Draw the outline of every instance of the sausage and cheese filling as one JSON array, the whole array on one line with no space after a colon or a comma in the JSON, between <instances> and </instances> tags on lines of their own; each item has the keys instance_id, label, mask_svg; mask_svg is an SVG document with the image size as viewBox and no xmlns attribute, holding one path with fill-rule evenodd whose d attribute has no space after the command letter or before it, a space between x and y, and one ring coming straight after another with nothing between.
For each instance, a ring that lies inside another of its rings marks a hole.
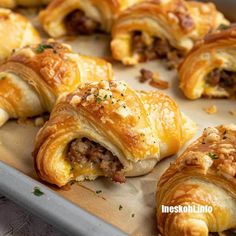
<instances>
[{"instance_id":1,"label":"sausage and cheese filling","mask_svg":"<svg viewBox=\"0 0 236 236\"><path fill-rule=\"evenodd\" d=\"M68 154L68 158L70 159L71 163L77 163L82 164L82 165L90 162L99 167L103 172L106 177L110 177L113 181L123 183L125 182L125 177L123 169L123 166L117 157L113 155L110 151L103 147L101 145L86 138L81 138L83 139L76 139L72 141L69 147Z\"/></svg>"},{"instance_id":2,"label":"sausage and cheese filling","mask_svg":"<svg viewBox=\"0 0 236 236\"><path fill-rule=\"evenodd\" d=\"M138 55L140 60L138 61L143 62L159 58L160 59L167 59L168 61L168 66L171 68L175 68L179 64L181 57L181 53L171 46L167 40L158 38L156 37L151 37L147 34L143 32L138 31L134 31L132 41L133 53Z\"/></svg>"},{"instance_id":3,"label":"sausage and cheese filling","mask_svg":"<svg viewBox=\"0 0 236 236\"><path fill-rule=\"evenodd\" d=\"M65 24L68 34L73 35L81 34L88 35L89 35L98 31L99 31L100 23L97 22L92 19L87 17L83 11L79 10L75 10L66 16L65 20Z\"/></svg>"},{"instance_id":4,"label":"sausage and cheese filling","mask_svg":"<svg viewBox=\"0 0 236 236\"><path fill-rule=\"evenodd\" d=\"M236 72L219 69L215 69L207 75L206 80L206 84L211 87L214 87L218 90L222 90L223 89L226 93L225 95L226 97L235 95L236 89Z\"/></svg>"}]
</instances>

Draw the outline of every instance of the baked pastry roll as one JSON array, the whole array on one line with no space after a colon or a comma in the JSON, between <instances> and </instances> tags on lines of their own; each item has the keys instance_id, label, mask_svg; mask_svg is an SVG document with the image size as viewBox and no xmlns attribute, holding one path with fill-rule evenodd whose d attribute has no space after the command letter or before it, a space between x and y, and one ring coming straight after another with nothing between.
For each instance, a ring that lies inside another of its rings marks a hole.
<instances>
[{"instance_id":1,"label":"baked pastry roll","mask_svg":"<svg viewBox=\"0 0 236 236\"><path fill-rule=\"evenodd\" d=\"M185 152L165 171L158 184L157 189L157 219L158 227L162 235L169 236L185 236L196 235L207 236L209 232L216 232L220 233L226 230L236 228L236 144L236 125L222 125L215 128L208 128L204 130L203 134L200 138L187 148ZM163 206L169 206L184 207L187 209L195 209L196 212L191 211L176 213L163 213Z\"/></svg>"},{"instance_id":2,"label":"baked pastry roll","mask_svg":"<svg viewBox=\"0 0 236 236\"><path fill-rule=\"evenodd\" d=\"M46 112L50 112L57 98L64 93L71 92L75 90L80 82L96 81L102 79L112 79L113 77L112 69L110 63L100 59L80 55L73 53L69 45L63 44L53 41L48 41L43 43L31 45L18 50L10 56L8 60L4 64L0 65L0 126L4 124L9 118L23 118L36 116Z\"/></svg>"},{"instance_id":3,"label":"baked pastry roll","mask_svg":"<svg viewBox=\"0 0 236 236\"><path fill-rule=\"evenodd\" d=\"M59 37L65 35L74 35L83 34L87 35L96 32L110 32L113 22L118 13L129 6L143 0L86 0L88 1L80 0L70 0L64 1L58 0L54 0L47 8L40 13L40 20L42 25L44 29L50 36L55 37Z\"/></svg>"},{"instance_id":4,"label":"baked pastry roll","mask_svg":"<svg viewBox=\"0 0 236 236\"><path fill-rule=\"evenodd\" d=\"M5 9L0 8L0 36L1 34L0 41L0 62L11 54L12 50L33 43L38 43L42 40L41 39L38 33L27 18L17 13L12 12L11 10Z\"/></svg>"},{"instance_id":5,"label":"baked pastry roll","mask_svg":"<svg viewBox=\"0 0 236 236\"><path fill-rule=\"evenodd\" d=\"M179 59L191 49L196 41L204 36L207 32L213 28L217 28L221 23L228 24L227 20L225 20L222 14L217 11L214 4L210 3L204 3L191 1L187 2L182 0L172 0L160 1L152 0L150 1L144 1L129 8L121 13L115 22L112 28L112 37L111 48L113 57L126 65L134 65L140 62L158 58L167 58L173 65L178 63Z\"/></svg>"},{"instance_id":6,"label":"baked pastry roll","mask_svg":"<svg viewBox=\"0 0 236 236\"><path fill-rule=\"evenodd\" d=\"M0 7L7 8L14 8L16 6L15 1L16 0L1 0L0 5Z\"/></svg>"},{"instance_id":7,"label":"baked pastry roll","mask_svg":"<svg viewBox=\"0 0 236 236\"><path fill-rule=\"evenodd\" d=\"M18 6L30 7L34 7L42 5L45 5L52 1L50 0L1 0L0 3L0 7L7 8L14 8Z\"/></svg>"},{"instance_id":8,"label":"baked pastry roll","mask_svg":"<svg viewBox=\"0 0 236 236\"><path fill-rule=\"evenodd\" d=\"M195 133L196 127L194 123L180 112L176 103L168 96L158 92L138 92L129 87L126 83L114 80L109 82L105 81L87 83L80 85L77 91L64 97L57 103L52 112L49 120L38 134L36 139L34 155L36 170L41 179L60 187L73 180L81 181L85 179L92 180L100 176L106 176L117 182L125 182L125 176L138 176L150 172L158 161L167 156L176 153L185 142Z\"/></svg>"},{"instance_id":9,"label":"baked pastry roll","mask_svg":"<svg viewBox=\"0 0 236 236\"><path fill-rule=\"evenodd\" d=\"M187 98L192 99L196 99L203 96L208 97L216 97L220 98L224 97L226 98L235 96L236 88L236 67L235 63L236 47L236 28L234 25L230 27L223 25L217 30L207 35L204 40L202 40L191 50L182 63L178 70L181 89Z\"/></svg>"}]
</instances>

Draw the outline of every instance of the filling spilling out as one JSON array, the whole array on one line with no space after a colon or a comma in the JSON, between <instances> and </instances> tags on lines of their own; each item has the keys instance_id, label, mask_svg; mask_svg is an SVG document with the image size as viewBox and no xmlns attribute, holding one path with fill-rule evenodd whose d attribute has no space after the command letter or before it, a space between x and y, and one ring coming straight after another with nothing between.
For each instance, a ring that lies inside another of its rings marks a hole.
<instances>
[{"instance_id":1,"label":"filling spilling out","mask_svg":"<svg viewBox=\"0 0 236 236\"><path fill-rule=\"evenodd\" d=\"M222 95L227 97L231 96L235 96L236 94L236 72L234 71L230 71L219 69L214 69L213 71L208 74L206 78L206 82L207 86L215 88L219 91L224 92L226 92Z\"/></svg>"},{"instance_id":2,"label":"filling spilling out","mask_svg":"<svg viewBox=\"0 0 236 236\"><path fill-rule=\"evenodd\" d=\"M168 41L166 39L162 39L155 37L151 37L145 33L143 32L138 31L134 31L132 41L133 53L139 55L139 62L143 62L156 59L167 59L169 68L176 68L180 62L180 61L183 56L183 55L170 45Z\"/></svg>"},{"instance_id":3,"label":"filling spilling out","mask_svg":"<svg viewBox=\"0 0 236 236\"><path fill-rule=\"evenodd\" d=\"M79 35L77 34L89 35L93 33L101 31L100 30L100 23L95 21L92 19L86 16L84 12L80 10L75 10L66 16L65 20L65 24L67 32L70 35Z\"/></svg>"},{"instance_id":4,"label":"filling spilling out","mask_svg":"<svg viewBox=\"0 0 236 236\"><path fill-rule=\"evenodd\" d=\"M111 152L99 144L90 140L86 138L81 138L83 139L76 139L72 141L69 147L68 154L68 159L69 157L71 163L74 164L79 164L83 166L84 165L91 164L98 168L102 171L105 176L111 178L113 181L123 183L125 182L125 178L123 166L122 164L116 156Z\"/></svg>"}]
</instances>

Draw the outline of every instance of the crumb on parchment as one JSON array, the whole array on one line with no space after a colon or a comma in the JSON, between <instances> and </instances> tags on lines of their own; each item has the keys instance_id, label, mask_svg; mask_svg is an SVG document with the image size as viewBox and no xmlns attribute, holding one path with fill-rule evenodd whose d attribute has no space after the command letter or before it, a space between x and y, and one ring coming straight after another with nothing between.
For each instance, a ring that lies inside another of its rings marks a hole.
<instances>
[{"instance_id":1,"label":"crumb on parchment","mask_svg":"<svg viewBox=\"0 0 236 236\"><path fill-rule=\"evenodd\" d=\"M142 84L143 83L147 81L150 83L148 84L156 88L161 89L165 89L169 88L169 82L160 79L160 74L156 72L156 73L153 72L144 68L140 70L141 77L140 75L139 80Z\"/></svg>"},{"instance_id":2,"label":"crumb on parchment","mask_svg":"<svg viewBox=\"0 0 236 236\"><path fill-rule=\"evenodd\" d=\"M42 127L46 121L47 121L49 117L45 115L42 116L41 116L34 118L19 118L17 119L17 123L20 125L27 125L31 126Z\"/></svg>"},{"instance_id":3,"label":"crumb on parchment","mask_svg":"<svg viewBox=\"0 0 236 236\"><path fill-rule=\"evenodd\" d=\"M44 125L45 121L43 117L39 117L35 118L34 122L35 126L40 127Z\"/></svg>"},{"instance_id":4,"label":"crumb on parchment","mask_svg":"<svg viewBox=\"0 0 236 236\"><path fill-rule=\"evenodd\" d=\"M32 119L26 118L18 118L17 121L18 124L23 125L32 125L30 126L34 125L34 123Z\"/></svg>"},{"instance_id":5,"label":"crumb on parchment","mask_svg":"<svg viewBox=\"0 0 236 236\"><path fill-rule=\"evenodd\" d=\"M236 111L230 110L229 113L231 115L236 116Z\"/></svg>"},{"instance_id":6,"label":"crumb on parchment","mask_svg":"<svg viewBox=\"0 0 236 236\"><path fill-rule=\"evenodd\" d=\"M218 111L216 105L212 105L212 106L205 108L202 109L207 113L211 115L212 114L218 113L216 112Z\"/></svg>"}]
</instances>

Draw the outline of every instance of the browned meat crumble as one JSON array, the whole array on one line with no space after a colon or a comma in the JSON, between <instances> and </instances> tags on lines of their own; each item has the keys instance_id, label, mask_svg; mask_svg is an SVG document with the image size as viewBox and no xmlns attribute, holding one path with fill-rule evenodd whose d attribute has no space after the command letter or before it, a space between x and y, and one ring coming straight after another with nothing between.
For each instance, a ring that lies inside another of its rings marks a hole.
<instances>
[{"instance_id":1,"label":"browned meat crumble","mask_svg":"<svg viewBox=\"0 0 236 236\"><path fill-rule=\"evenodd\" d=\"M88 18L83 11L79 10L76 10L72 12L65 18L65 24L67 31L69 35L75 35L80 34L89 35L98 31L99 31L100 23L97 22L92 19Z\"/></svg>"},{"instance_id":2,"label":"browned meat crumble","mask_svg":"<svg viewBox=\"0 0 236 236\"><path fill-rule=\"evenodd\" d=\"M91 163L98 166L103 172L106 177L110 177L113 181L123 183L125 182L125 174L124 176L123 166L117 157L113 155L110 151L103 147L101 145L86 138L81 138L83 139L75 139L75 140L71 142L68 153L68 157L72 163L78 163L82 164Z\"/></svg>"},{"instance_id":3,"label":"browned meat crumble","mask_svg":"<svg viewBox=\"0 0 236 236\"><path fill-rule=\"evenodd\" d=\"M222 88L226 91L227 91L228 95L227 98L228 96L233 97L235 97L236 95L236 72L232 71L223 70L219 69L215 69L207 75L206 80L206 84L207 84L212 87L214 87L219 86L217 87Z\"/></svg>"},{"instance_id":4,"label":"browned meat crumble","mask_svg":"<svg viewBox=\"0 0 236 236\"><path fill-rule=\"evenodd\" d=\"M219 85L220 87L227 88L232 88L236 83L236 72L223 70L217 69L216 69L209 73L209 74L206 81L209 85L214 86Z\"/></svg>"},{"instance_id":5,"label":"browned meat crumble","mask_svg":"<svg viewBox=\"0 0 236 236\"><path fill-rule=\"evenodd\" d=\"M134 54L138 54L139 56L139 62L143 62L159 58L160 59L167 59L168 63L168 67L171 69L176 68L180 62L182 56L180 52L177 52L177 50L171 46L167 40L158 38L154 38L153 42L152 43L148 45L145 41L144 35L140 32L139 31L135 31L133 35L133 50Z\"/></svg>"}]
</instances>

